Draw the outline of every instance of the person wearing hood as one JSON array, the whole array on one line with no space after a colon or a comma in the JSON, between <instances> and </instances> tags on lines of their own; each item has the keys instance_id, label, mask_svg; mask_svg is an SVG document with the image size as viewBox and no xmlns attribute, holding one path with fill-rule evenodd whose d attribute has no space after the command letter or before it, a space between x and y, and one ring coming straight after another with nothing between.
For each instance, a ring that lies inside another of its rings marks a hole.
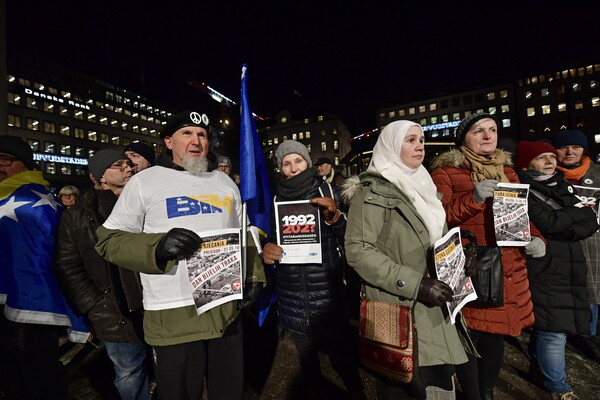
<instances>
[{"instance_id":1,"label":"person wearing hood","mask_svg":"<svg viewBox=\"0 0 600 400\"><path fill-rule=\"evenodd\" d=\"M574 185L596 188L600 188L600 165L594 163L588 155L589 148L587 136L579 130L565 130L555 133L552 137L552 144L557 150L557 169L564 173L565 179ZM600 231L595 234L581 242L582 247L587 261L587 282L588 296L592 313L592 319L590 323L590 337L582 336L578 338L579 343L586 353L590 354L600 363L600 339L597 335L598 309L600 302Z\"/></svg>"},{"instance_id":2,"label":"person wearing hood","mask_svg":"<svg viewBox=\"0 0 600 400\"><path fill-rule=\"evenodd\" d=\"M452 392L448 396L453 396L453 385L454 365L468 362L467 353L476 353L466 331L466 326L459 314L456 326L451 324L449 316L443 310L447 302L452 300L453 290L429 272L433 262L430 252L435 241L441 238L445 232L445 211L437 195L437 190L428 172L422 165L425 153L423 131L419 125L410 121L396 121L389 124L383 129L373 150L373 155L367 171L359 176L359 181L354 177L354 185L346 184L343 194L350 203L345 241L348 264L355 269L365 282L366 298L389 303L413 307L418 341L418 359L419 371L415 380L409 384L400 385L377 377L377 394L379 399L404 398L400 392L404 389L412 398L426 399L426 387L433 386Z\"/></svg>"},{"instance_id":3,"label":"person wearing hood","mask_svg":"<svg viewBox=\"0 0 600 400\"><path fill-rule=\"evenodd\" d=\"M571 184L565 180L563 172L557 169L557 151L551 144L540 142L521 141L516 146L516 162L521 182L530 185L528 200L528 211L531 221L537 226L548 242L546 255L542 257L527 257L527 265L534 308L535 322L530 347L544 377L544 385L554 400L579 400L566 380L565 359L565 349L567 334L578 335L589 335L589 322L591 317L586 286L586 261L580 241L593 235L599 228L594 211L582 203L574 194L574 190Z\"/></svg>"},{"instance_id":4,"label":"person wearing hood","mask_svg":"<svg viewBox=\"0 0 600 400\"><path fill-rule=\"evenodd\" d=\"M448 228L459 227L472 233L477 237L479 246L496 246L493 220L492 199L498 182L519 183L517 176L512 166L511 154L497 147L498 139L498 125L494 114L476 113L465 118L456 129L456 148L437 156L432 163L432 178L438 190L443 196L441 200L445 210ZM470 358L469 363L457 368L457 375L467 400L493 399L493 389L497 382L504 356L504 335L519 336L522 330L532 325L534 321L533 308L525 263L525 253L537 258L545 254L545 243L534 225L530 223L531 241L526 247L501 247L504 281L504 306L492 308L472 308L467 304L463 311L480 358Z\"/></svg>"},{"instance_id":5,"label":"person wearing hood","mask_svg":"<svg viewBox=\"0 0 600 400\"><path fill-rule=\"evenodd\" d=\"M332 366L342 379L351 399L366 399L359 373L356 331L351 327L345 304L345 290L343 281L341 249L343 245L347 219L339 210L339 203L336 189L323 182L312 162L307 149L302 143L292 140L281 142L276 151L277 162L284 178L277 183L275 201L310 200L310 204L318 208L321 215L320 224L322 264L285 264L279 262L284 249L271 241L276 237L274 218L271 225L271 235L264 247L263 259L266 264L274 265L273 274L278 297L277 304L280 321L284 329L291 333L300 358L301 368L308 384L309 399L321 395L322 378L318 351L322 350L329 356Z\"/></svg>"}]
</instances>

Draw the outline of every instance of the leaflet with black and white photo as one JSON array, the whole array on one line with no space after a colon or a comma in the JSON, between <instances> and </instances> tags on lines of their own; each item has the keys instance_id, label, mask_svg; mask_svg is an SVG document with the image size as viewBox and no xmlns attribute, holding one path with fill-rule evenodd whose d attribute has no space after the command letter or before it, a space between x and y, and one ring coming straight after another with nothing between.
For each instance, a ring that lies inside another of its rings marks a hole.
<instances>
[{"instance_id":1,"label":"leaflet with black and white photo","mask_svg":"<svg viewBox=\"0 0 600 400\"><path fill-rule=\"evenodd\" d=\"M531 240L531 236L528 212L528 200L529 184L504 183L500 182L494 193L493 202L493 212L496 240L498 246L526 246Z\"/></svg>"},{"instance_id":2,"label":"leaflet with black and white photo","mask_svg":"<svg viewBox=\"0 0 600 400\"><path fill-rule=\"evenodd\" d=\"M452 301L446 303L448 308L452 324L454 324L458 313L465 304L476 299L477 295L475 291L470 277L466 276L465 271L465 257L461 241L460 228L456 227L434 243L434 251L435 269L438 279L450 286L454 293Z\"/></svg>"},{"instance_id":3,"label":"leaflet with black and white photo","mask_svg":"<svg viewBox=\"0 0 600 400\"><path fill-rule=\"evenodd\" d=\"M275 202L275 213L277 236L277 243L284 251L279 262L282 264L309 264L322 263L320 224L320 215L317 207L310 204L308 199L299 201Z\"/></svg>"},{"instance_id":4,"label":"leaflet with black and white photo","mask_svg":"<svg viewBox=\"0 0 600 400\"><path fill-rule=\"evenodd\" d=\"M583 205L591 207L594 211L598 219L598 223L600 224L600 215L599 211L600 199L600 188L575 185L573 185L575 192L574 194L579 198Z\"/></svg>"},{"instance_id":5,"label":"leaflet with black and white photo","mask_svg":"<svg viewBox=\"0 0 600 400\"><path fill-rule=\"evenodd\" d=\"M199 315L217 306L230 301L243 299L242 287L243 287L241 263L240 229L225 229L206 232L196 232L202 240L200 247L190 258L180 261L180 266L187 267L189 281L192 288L194 302Z\"/></svg>"}]
</instances>

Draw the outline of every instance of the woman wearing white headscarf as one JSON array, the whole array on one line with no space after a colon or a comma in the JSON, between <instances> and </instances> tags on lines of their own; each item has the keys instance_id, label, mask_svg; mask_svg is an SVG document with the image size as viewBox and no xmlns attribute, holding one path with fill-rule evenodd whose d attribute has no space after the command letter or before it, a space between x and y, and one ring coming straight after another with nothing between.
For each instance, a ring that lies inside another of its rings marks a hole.
<instances>
[{"instance_id":1,"label":"woman wearing white headscarf","mask_svg":"<svg viewBox=\"0 0 600 400\"><path fill-rule=\"evenodd\" d=\"M418 354L419 372L416 380L406 385L399 385L384 379L377 379L378 399L396 398L400 386L413 398L426 399L426 386L435 386L452 391L453 365L465 363L467 359L466 351L475 354L464 324L460 316L455 326L451 324L445 308L445 302L451 300L453 295L451 287L429 275L432 265L431 249L435 241L443 236L445 229L445 213L430 175L422 165L424 157L424 142L422 129L419 125L410 121L395 121L384 128L373 151L373 156L367 171L359 176L360 182L347 187L344 195L351 200L345 238L346 254L349 265L355 269L365 282L367 298L390 303L414 307L418 342Z\"/></svg>"}]
</instances>

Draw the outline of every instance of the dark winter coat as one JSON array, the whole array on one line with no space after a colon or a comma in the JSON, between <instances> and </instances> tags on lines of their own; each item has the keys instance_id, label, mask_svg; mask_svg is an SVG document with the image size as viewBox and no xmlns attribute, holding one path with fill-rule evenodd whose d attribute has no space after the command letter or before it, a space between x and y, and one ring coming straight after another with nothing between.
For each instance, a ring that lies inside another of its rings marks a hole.
<instances>
[{"instance_id":1,"label":"dark winter coat","mask_svg":"<svg viewBox=\"0 0 600 400\"><path fill-rule=\"evenodd\" d=\"M289 331L307 336L324 335L333 332L337 332L342 325L348 321L345 303L343 279L343 264L341 255L346 225L346 219L343 214L333 225L327 225L321 215L320 225L321 239L322 264L303 264L299 265L285 264L277 264L274 270L275 283L278 297L278 308L280 320L284 328ZM321 178L315 177L309 191L301 198L285 198L277 196L276 201L306 200L318 197L322 197L318 190L322 183ZM275 222L273 218L271 238L275 238ZM339 207L338 195L334 188L334 197Z\"/></svg>"},{"instance_id":2,"label":"dark winter coat","mask_svg":"<svg viewBox=\"0 0 600 400\"><path fill-rule=\"evenodd\" d=\"M61 218L56 244L55 259L55 272L61 289L69 301L75 304L79 311L87 317L92 326L92 330L100 340L111 342L139 342L141 336L135 328L140 328L141 316L130 311L142 310L142 289L138 274L132 271L122 269L104 260L95 249L97 239L96 230L108 217L117 199L112 191L91 189L79 203L64 212Z\"/></svg>"},{"instance_id":3,"label":"dark winter coat","mask_svg":"<svg viewBox=\"0 0 600 400\"><path fill-rule=\"evenodd\" d=\"M598 229L597 219L592 209L588 207L574 207L580 201L574 194L574 189L564 178L563 172L557 170L556 174L549 180L542 183L535 181L521 171L519 175L521 182L530 184L530 192L528 198L529 214L530 218L547 240L546 255L540 258L527 257L527 265L535 317L535 328L543 331L573 334L589 334L589 325L591 314L588 302L586 284L586 262L580 241L594 234ZM543 198L536 196L533 190L541 194ZM548 183L555 183L555 186L547 186ZM556 203L547 202L548 198Z\"/></svg>"},{"instance_id":4,"label":"dark winter coat","mask_svg":"<svg viewBox=\"0 0 600 400\"><path fill-rule=\"evenodd\" d=\"M474 185L464 154L456 149L442 154L432 161L432 178L439 192L443 194L442 203L446 212L446 219L449 229L458 226L473 233L477 238L478 244L484 246L496 245L491 199L487 199L484 203L478 204L473 197ZM467 305L462 311L467 321L469 328L490 333L518 336L523 329L532 325L534 318L523 247L501 247L504 282L504 306L495 308L471 308ZM507 161L504 167L504 173L511 183L519 183L517 175L510 163L510 154L507 152ZM530 227L533 236L540 236L533 223Z\"/></svg>"}]
</instances>

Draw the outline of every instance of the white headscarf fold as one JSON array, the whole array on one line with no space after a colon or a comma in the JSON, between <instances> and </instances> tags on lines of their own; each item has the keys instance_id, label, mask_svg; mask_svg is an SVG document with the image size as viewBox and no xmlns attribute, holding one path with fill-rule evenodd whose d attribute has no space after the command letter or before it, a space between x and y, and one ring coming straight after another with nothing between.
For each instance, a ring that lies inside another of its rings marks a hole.
<instances>
[{"instance_id":1,"label":"white headscarf fold","mask_svg":"<svg viewBox=\"0 0 600 400\"><path fill-rule=\"evenodd\" d=\"M431 245L442 236L446 217L441 201L437 197L437 189L430 175L423 165L415 169L410 168L403 163L400 156L403 141L409 128L416 126L421 128L419 124L404 120L391 122L383 129L373 150L373 155L367 171L378 173L398 187L411 201L425 224L429 232Z\"/></svg>"}]
</instances>

